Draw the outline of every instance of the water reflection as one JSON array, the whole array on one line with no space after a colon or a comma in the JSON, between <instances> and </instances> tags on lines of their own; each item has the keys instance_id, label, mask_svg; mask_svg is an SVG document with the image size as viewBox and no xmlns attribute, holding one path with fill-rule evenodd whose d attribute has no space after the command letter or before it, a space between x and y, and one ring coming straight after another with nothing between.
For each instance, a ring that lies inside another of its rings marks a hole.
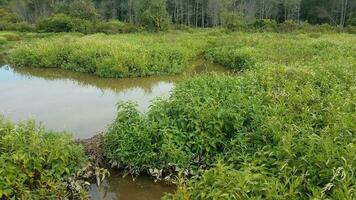
<instances>
[{"instance_id":1,"label":"water reflection","mask_svg":"<svg viewBox=\"0 0 356 200\"><path fill-rule=\"evenodd\" d=\"M161 198L165 193L169 193L174 192L175 188L174 186L170 186L162 183L154 183L153 179L143 176L138 177L135 181L130 177L123 178L121 173L117 172L112 172L110 178L104 181L103 185L99 188L94 184L91 185L90 192L91 199L96 200L157 200Z\"/></svg>"},{"instance_id":2,"label":"water reflection","mask_svg":"<svg viewBox=\"0 0 356 200\"><path fill-rule=\"evenodd\" d=\"M44 123L46 128L59 131L66 130L72 132L76 138L88 138L104 130L109 123L115 118L116 112L116 104L120 101L134 101L138 103L139 110L143 112L147 110L152 100L158 97L167 97L177 81L181 80L196 72L211 71L224 71L223 68L214 66L198 64L184 75L168 76L159 76L143 78L109 79L99 78L92 75L63 70L55 69L17 68L13 68L7 65L0 68L0 113L15 121L25 120L31 118Z\"/></svg>"}]
</instances>

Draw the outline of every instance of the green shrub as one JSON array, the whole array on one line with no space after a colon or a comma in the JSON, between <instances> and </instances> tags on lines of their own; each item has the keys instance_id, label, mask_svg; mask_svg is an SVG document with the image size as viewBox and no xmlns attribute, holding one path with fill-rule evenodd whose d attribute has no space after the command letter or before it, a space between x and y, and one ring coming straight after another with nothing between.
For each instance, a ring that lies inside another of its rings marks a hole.
<instances>
[{"instance_id":1,"label":"green shrub","mask_svg":"<svg viewBox=\"0 0 356 200\"><path fill-rule=\"evenodd\" d=\"M36 22L36 27L39 32L74 32L89 33L93 31L93 25L91 21L85 20L79 18L71 17L67 15L63 14L54 14L52 16L40 19Z\"/></svg>"},{"instance_id":2,"label":"green shrub","mask_svg":"<svg viewBox=\"0 0 356 200\"><path fill-rule=\"evenodd\" d=\"M86 160L82 147L73 143L71 137L65 133L57 133L46 131L40 127L36 127L35 123L31 121L15 125L0 117L0 163L1 167L0 172L0 197L6 199L51 199L64 198L68 197L69 193L66 182L68 178L78 171L85 164Z\"/></svg>"},{"instance_id":3,"label":"green shrub","mask_svg":"<svg viewBox=\"0 0 356 200\"><path fill-rule=\"evenodd\" d=\"M122 164L128 164L125 167L129 169L131 173L136 174L143 170L152 167L150 164L158 161L157 156L154 152L155 146L157 145L154 140L154 135L150 135L150 133L147 129L147 125L144 119L141 118L140 114L133 103L129 103L125 104L119 105L117 118L116 118L114 123L109 127L108 132L111 132L104 138L105 148L107 153L106 156L112 160L113 160L112 164L119 167Z\"/></svg>"}]
</instances>

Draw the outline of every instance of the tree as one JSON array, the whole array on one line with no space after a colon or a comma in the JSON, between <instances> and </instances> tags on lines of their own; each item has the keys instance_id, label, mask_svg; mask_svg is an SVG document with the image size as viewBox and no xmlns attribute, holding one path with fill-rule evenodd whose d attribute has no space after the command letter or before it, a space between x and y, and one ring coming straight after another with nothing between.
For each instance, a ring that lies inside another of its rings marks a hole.
<instances>
[{"instance_id":1,"label":"tree","mask_svg":"<svg viewBox=\"0 0 356 200\"><path fill-rule=\"evenodd\" d=\"M68 2L67 1L59 3L57 6L56 11L58 13L63 13L69 15L69 16L78 18L86 20L95 20L99 18L99 14L98 14L94 4L91 0L76 0Z\"/></svg>"},{"instance_id":2,"label":"tree","mask_svg":"<svg viewBox=\"0 0 356 200\"><path fill-rule=\"evenodd\" d=\"M149 23L145 27L167 27L167 23L171 21L175 24L183 24L198 27L204 27L219 26L223 24L223 18L226 13L235 14L237 13L243 16L242 21L251 23L257 19L269 19L283 22L287 20L306 21L315 24L330 23L335 25L344 26L350 23L355 15L356 11L356 0L0 0L0 7L5 8L17 14L20 18L30 22L34 22L40 17L49 16L56 12L64 13L68 15L88 20L96 19L100 17L105 20L116 19L135 24L142 23L140 24Z\"/></svg>"},{"instance_id":3,"label":"tree","mask_svg":"<svg viewBox=\"0 0 356 200\"><path fill-rule=\"evenodd\" d=\"M140 19L140 23L149 30L156 31L164 30L168 29L169 23L170 23L170 19L168 13L166 9L166 1L164 0L142 0L141 8L139 13Z\"/></svg>"}]
</instances>

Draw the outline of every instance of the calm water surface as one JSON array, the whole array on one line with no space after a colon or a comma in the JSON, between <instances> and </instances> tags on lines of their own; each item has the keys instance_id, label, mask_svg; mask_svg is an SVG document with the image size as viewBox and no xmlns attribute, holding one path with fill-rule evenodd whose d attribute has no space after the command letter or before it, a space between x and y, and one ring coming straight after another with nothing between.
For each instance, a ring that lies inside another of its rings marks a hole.
<instances>
[{"instance_id":1,"label":"calm water surface","mask_svg":"<svg viewBox=\"0 0 356 200\"><path fill-rule=\"evenodd\" d=\"M172 76L164 76L143 78L109 79L99 78L91 75L69 71L56 69L13 68L8 65L0 66L0 114L14 121L23 121L31 118L42 123L48 129L59 131L65 130L72 132L75 138L89 138L96 134L105 130L108 125L116 116L116 104L121 101L136 101L141 112L145 112L148 108L152 100L158 97L167 98L176 82L197 73L209 71L226 71L222 67L199 64L186 72L186 75ZM117 172L112 172L111 175L99 189L94 183L89 191L93 200L154 200L158 199L166 192L172 192L175 188L159 183L154 183L153 180L147 177L140 177L133 181L131 177L122 178L121 174Z\"/></svg>"},{"instance_id":2,"label":"calm water surface","mask_svg":"<svg viewBox=\"0 0 356 200\"><path fill-rule=\"evenodd\" d=\"M39 122L43 122L46 128L61 131L66 130L72 132L75 138L88 138L104 130L109 123L115 118L116 112L116 104L120 101L127 101L129 100L137 102L140 110L145 111L153 99L157 97L167 97L174 85L173 80L164 78L120 79L102 79L90 75L65 71L49 69L36 69L24 68L18 69L5 66L0 69L0 112L8 118L17 121L25 120L31 118Z\"/></svg>"},{"instance_id":3,"label":"calm water surface","mask_svg":"<svg viewBox=\"0 0 356 200\"><path fill-rule=\"evenodd\" d=\"M121 101L134 101L138 103L139 110L143 112L147 110L152 100L158 97L167 98L174 85L175 82L183 78L183 76L165 76L142 78L112 79L105 79L86 74L63 70L53 69L15 68L5 65L0 68L0 114L14 121L22 121L31 118L43 123L47 129L62 131L64 130L72 132L75 138L89 138L96 134L105 130L107 126L116 117L116 104ZM194 71L213 70L201 67ZM217 68L215 70L221 70Z\"/></svg>"},{"instance_id":4,"label":"calm water surface","mask_svg":"<svg viewBox=\"0 0 356 200\"><path fill-rule=\"evenodd\" d=\"M99 188L94 184L91 185L90 196L91 194L91 199L96 200L158 200L166 193L170 193L174 192L175 188L174 186L170 186L162 183L155 183L154 180L149 177L142 176L137 178L136 180L133 180L132 177L128 176L124 178L120 172L111 172L110 178L105 180L101 187Z\"/></svg>"}]
</instances>

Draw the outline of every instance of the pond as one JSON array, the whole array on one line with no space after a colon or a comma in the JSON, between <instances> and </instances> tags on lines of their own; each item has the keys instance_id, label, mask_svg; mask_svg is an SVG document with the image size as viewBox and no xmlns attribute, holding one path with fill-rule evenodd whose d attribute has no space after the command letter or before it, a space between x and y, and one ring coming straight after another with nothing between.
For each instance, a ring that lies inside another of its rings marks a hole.
<instances>
[{"instance_id":1,"label":"pond","mask_svg":"<svg viewBox=\"0 0 356 200\"><path fill-rule=\"evenodd\" d=\"M116 106L119 101L133 101L137 102L140 112L146 112L153 99L159 97L164 98L168 98L171 90L177 82L198 73L213 71L223 72L226 71L223 67L197 62L188 70L183 75L165 76L160 76L141 78L109 79L101 78L87 74L57 69L15 68L8 65L3 65L0 69L0 114L16 122L26 120L30 118L42 123L48 129L58 131L70 131L76 139L86 139L104 131L111 122L116 116ZM140 177L133 181L131 177L123 178L121 174L114 171L99 189L95 184L92 184L90 192L92 199L123 200L133 200L137 199L150 200L154 200L158 199L166 192L171 192L175 188L161 183L155 183L150 177Z\"/></svg>"}]
</instances>

